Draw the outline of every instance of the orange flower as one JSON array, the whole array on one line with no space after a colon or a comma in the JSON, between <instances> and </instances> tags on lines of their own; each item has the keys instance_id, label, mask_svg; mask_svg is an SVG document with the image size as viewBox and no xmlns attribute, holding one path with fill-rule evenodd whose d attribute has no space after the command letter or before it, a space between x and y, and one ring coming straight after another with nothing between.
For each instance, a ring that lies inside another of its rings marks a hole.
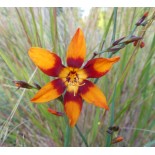
<instances>
[{"instance_id":1,"label":"orange flower","mask_svg":"<svg viewBox=\"0 0 155 155\"><path fill-rule=\"evenodd\" d=\"M82 98L89 103L94 104L94 105L109 110L106 99L104 95L96 85L85 79L90 78L98 78L104 75L111 69L112 65L120 59L119 57L109 58L96 58L88 61L81 70L80 68L84 61L86 54L86 45L84 35L80 27L76 32L69 45L66 58L68 67L65 67L62 63L60 57L53 53L45 49L37 47L32 47L29 51L29 55L32 60L35 64L37 66L46 74L50 76L59 77L48 83L40 89L37 93L31 100L33 102L39 103L43 102L47 102L56 98L63 94L65 90L64 101L64 109L69 119L70 126L74 127L79 117L80 113L82 109Z\"/></svg>"}]
</instances>

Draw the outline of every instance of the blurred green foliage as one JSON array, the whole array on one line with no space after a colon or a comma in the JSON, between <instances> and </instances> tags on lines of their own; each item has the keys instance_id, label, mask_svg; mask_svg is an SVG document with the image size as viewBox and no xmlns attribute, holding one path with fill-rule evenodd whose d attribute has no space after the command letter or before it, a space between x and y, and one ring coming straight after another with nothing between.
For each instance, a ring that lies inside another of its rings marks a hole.
<instances>
[{"instance_id":1,"label":"blurred green foliage","mask_svg":"<svg viewBox=\"0 0 155 155\"><path fill-rule=\"evenodd\" d=\"M117 19L114 23L113 16L113 8L91 8L89 15L86 17L82 17L82 10L79 8L0 8L0 80L1 84L0 91L0 146L64 146L64 143L68 143L71 146L85 146L85 144L76 128L69 129L70 141L67 141L67 126L65 117L57 117L48 113L46 108L50 107L63 112L63 107L59 99L41 105L37 105L30 102L31 97L36 93L36 90L27 90L19 89L17 91L11 80L20 80L29 81L30 83L37 82L42 86L53 79L36 69L34 65L29 58L27 53L30 47L37 46L48 49L58 54L62 59L65 65L65 54L70 40L78 27L81 27L85 34L87 46L87 56L86 60L90 59L95 51L99 52L111 45L114 25L116 29L115 38L116 39L129 35L133 29L138 19L142 16L145 11L149 11L149 19L152 15L155 8L118 8L117 13ZM108 142L106 140L108 135L107 130L110 125L116 125L120 127L119 132L114 133L113 137L120 135L124 137L124 141L120 143L111 146L153 146L155 137L155 84L155 27L153 22L146 31L144 38L145 48L137 48L130 44L115 54L121 57L121 61L114 65L110 72L105 76L99 79L97 84L106 95L111 110L107 112L92 105L84 103L81 115L78 121L77 125L87 142L89 146L106 146ZM133 35L139 35L143 32L143 27L139 26ZM109 57L108 52L99 56Z\"/></svg>"}]
</instances>

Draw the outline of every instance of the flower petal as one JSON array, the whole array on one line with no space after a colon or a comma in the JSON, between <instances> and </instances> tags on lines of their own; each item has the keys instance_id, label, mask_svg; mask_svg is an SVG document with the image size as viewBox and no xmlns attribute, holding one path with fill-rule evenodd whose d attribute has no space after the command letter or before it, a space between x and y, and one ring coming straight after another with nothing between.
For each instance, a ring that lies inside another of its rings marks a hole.
<instances>
[{"instance_id":1,"label":"flower petal","mask_svg":"<svg viewBox=\"0 0 155 155\"><path fill-rule=\"evenodd\" d=\"M79 27L76 32L69 45L67 52L67 63L69 67L75 67L80 68L83 63L84 59L86 55L86 45L84 35L81 29Z\"/></svg>"},{"instance_id":2,"label":"flower petal","mask_svg":"<svg viewBox=\"0 0 155 155\"><path fill-rule=\"evenodd\" d=\"M33 102L39 103L43 102L47 102L54 99L58 97L64 92L65 88L65 86L61 79L57 79L53 80L54 81L48 83L40 89L37 93L31 100Z\"/></svg>"},{"instance_id":3,"label":"flower petal","mask_svg":"<svg viewBox=\"0 0 155 155\"><path fill-rule=\"evenodd\" d=\"M86 65L84 66L84 70L85 70L88 76L88 78L98 78L104 75L111 69L112 65L118 61L119 61L120 57L115 57L111 58L96 58L88 61Z\"/></svg>"},{"instance_id":4,"label":"flower petal","mask_svg":"<svg viewBox=\"0 0 155 155\"><path fill-rule=\"evenodd\" d=\"M80 113L82 109L82 100L81 96L78 95L78 93L75 97L73 93L66 92L65 96L64 97L64 107L67 117L68 115L70 126L73 127L75 125L79 117Z\"/></svg>"},{"instance_id":5,"label":"flower petal","mask_svg":"<svg viewBox=\"0 0 155 155\"><path fill-rule=\"evenodd\" d=\"M36 66L37 66L46 74L50 76L52 76L57 77L61 69L63 68L62 63L60 57L55 54L56 53L51 53L51 52L45 49L37 47L33 47L32 49L31 47L28 53L30 57Z\"/></svg>"},{"instance_id":6,"label":"flower petal","mask_svg":"<svg viewBox=\"0 0 155 155\"><path fill-rule=\"evenodd\" d=\"M99 107L104 108L107 110L109 110L109 107L108 107L106 99L104 95L101 91L96 85L91 82L87 80L82 81L86 84L84 85L79 87L79 91L82 98L89 103L95 104L94 105Z\"/></svg>"}]
</instances>

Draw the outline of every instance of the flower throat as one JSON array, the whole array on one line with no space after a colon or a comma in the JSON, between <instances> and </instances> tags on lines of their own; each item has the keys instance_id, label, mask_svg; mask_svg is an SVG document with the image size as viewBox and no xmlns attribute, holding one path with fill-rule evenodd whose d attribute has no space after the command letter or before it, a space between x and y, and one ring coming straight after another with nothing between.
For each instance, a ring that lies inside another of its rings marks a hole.
<instances>
[{"instance_id":1,"label":"flower throat","mask_svg":"<svg viewBox=\"0 0 155 155\"><path fill-rule=\"evenodd\" d=\"M80 84L79 78L77 73L76 72L75 70L74 72L74 68L72 72L71 70L66 78L67 86L73 86L74 88L73 92L74 90L74 97L76 94L76 87L77 87L85 85L85 83Z\"/></svg>"}]
</instances>

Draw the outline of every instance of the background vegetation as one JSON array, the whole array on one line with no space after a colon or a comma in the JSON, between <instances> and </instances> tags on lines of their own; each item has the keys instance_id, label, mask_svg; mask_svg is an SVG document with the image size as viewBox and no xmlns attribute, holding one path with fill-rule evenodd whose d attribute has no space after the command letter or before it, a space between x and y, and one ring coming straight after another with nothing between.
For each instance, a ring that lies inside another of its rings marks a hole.
<instances>
[{"instance_id":1,"label":"background vegetation","mask_svg":"<svg viewBox=\"0 0 155 155\"><path fill-rule=\"evenodd\" d=\"M148 19L151 18L154 12L154 8L117 8L92 8L88 16L83 18L83 12L81 8L0 8L0 146L85 146L84 140L91 146L155 146L155 67L155 24L153 21L147 30L140 26L135 30L134 35L140 36L145 31L143 40L145 43L145 48L136 47L130 44L115 54L120 56L121 60L116 64L108 74L97 81L97 85L102 89L106 96L110 107L110 111L106 112L102 109L97 108L84 102L81 115L77 124L79 129L84 137L82 138L76 128L71 129L67 126L65 117L57 117L47 112L47 108L49 107L63 111L63 107L59 100L50 101L49 104L36 105L30 102L30 98L34 96L36 90L17 89L12 82L12 80L21 80L28 81L31 85L34 81L42 86L52 79L36 69L28 56L28 49L33 46L43 47L55 52L63 59L65 65L65 53L70 40L78 27L83 30L86 38L87 48L87 61L91 58L94 52L99 52L109 47L113 40L129 35L134 30L135 24L142 16L147 11L149 11ZM110 142L111 136L114 138L118 135L123 136L124 140L122 142L111 145ZM110 125L115 125L119 126L120 130L111 135L106 132ZM105 53L100 56L108 57L110 53Z\"/></svg>"}]
</instances>

